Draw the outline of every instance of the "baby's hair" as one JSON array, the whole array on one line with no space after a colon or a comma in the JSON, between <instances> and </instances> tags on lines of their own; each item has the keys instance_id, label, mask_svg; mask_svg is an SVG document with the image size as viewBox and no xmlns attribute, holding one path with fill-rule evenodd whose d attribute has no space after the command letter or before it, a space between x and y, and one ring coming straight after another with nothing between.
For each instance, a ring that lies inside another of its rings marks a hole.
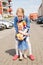
<instances>
[{"instance_id":1,"label":"baby's hair","mask_svg":"<svg viewBox=\"0 0 43 65\"><path fill-rule=\"evenodd\" d=\"M18 24L22 23L22 19L21 21L16 24Z\"/></svg>"},{"instance_id":2,"label":"baby's hair","mask_svg":"<svg viewBox=\"0 0 43 65\"><path fill-rule=\"evenodd\" d=\"M20 9L24 15L24 9L22 8L18 8L16 14L17 14Z\"/></svg>"}]
</instances>

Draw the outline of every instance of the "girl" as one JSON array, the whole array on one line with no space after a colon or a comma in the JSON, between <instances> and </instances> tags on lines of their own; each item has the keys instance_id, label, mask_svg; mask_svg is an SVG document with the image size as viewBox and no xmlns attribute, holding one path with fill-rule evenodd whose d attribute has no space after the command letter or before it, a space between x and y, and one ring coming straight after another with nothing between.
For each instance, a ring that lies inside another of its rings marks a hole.
<instances>
[{"instance_id":1,"label":"girl","mask_svg":"<svg viewBox=\"0 0 43 65\"><path fill-rule=\"evenodd\" d=\"M18 22L22 20L25 20L26 22L26 28L30 29L30 19L29 21L28 16L27 18L24 14L24 9L22 8L18 8L16 13L16 17L14 19L14 26L17 34L18 30L17 23ZM27 36L26 41L28 45L29 54L29 58L32 60L34 60L35 59L33 55L32 54L31 43L30 44L28 33L26 34L21 32L22 34ZM13 60L16 60L18 57L18 40L16 38L16 46L15 44L16 50L16 55L14 55Z\"/></svg>"}]
</instances>

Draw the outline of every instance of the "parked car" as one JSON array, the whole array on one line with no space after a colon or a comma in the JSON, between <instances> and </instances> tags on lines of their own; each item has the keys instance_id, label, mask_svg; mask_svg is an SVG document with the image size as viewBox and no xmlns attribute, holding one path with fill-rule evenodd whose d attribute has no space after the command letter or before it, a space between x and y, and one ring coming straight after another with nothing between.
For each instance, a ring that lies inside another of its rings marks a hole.
<instances>
[{"instance_id":1,"label":"parked car","mask_svg":"<svg viewBox=\"0 0 43 65\"><path fill-rule=\"evenodd\" d=\"M0 20L2 20L2 15L0 13Z\"/></svg>"},{"instance_id":2,"label":"parked car","mask_svg":"<svg viewBox=\"0 0 43 65\"><path fill-rule=\"evenodd\" d=\"M14 27L14 21L13 20L8 22L10 22Z\"/></svg>"},{"instance_id":3,"label":"parked car","mask_svg":"<svg viewBox=\"0 0 43 65\"><path fill-rule=\"evenodd\" d=\"M6 28L12 28L13 27L12 23L9 22L5 20L0 20L0 23L4 24Z\"/></svg>"},{"instance_id":4,"label":"parked car","mask_svg":"<svg viewBox=\"0 0 43 65\"><path fill-rule=\"evenodd\" d=\"M10 19L9 22L13 24L14 26L14 17Z\"/></svg>"},{"instance_id":5,"label":"parked car","mask_svg":"<svg viewBox=\"0 0 43 65\"><path fill-rule=\"evenodd\" d=\"M39 24L43 24L43 16L39 16L37 20L35 21Z\"/></svg>"},{"instance_id":6,"label":"parked car","mask_svg":"<svg viewBox=\"0 0 43 65\"><path fill-rule=\"evenodd\" d=\"M5 29L5 25L1 24L0 25L0 31L4 29Z\"/></svg>"}]
</instances>

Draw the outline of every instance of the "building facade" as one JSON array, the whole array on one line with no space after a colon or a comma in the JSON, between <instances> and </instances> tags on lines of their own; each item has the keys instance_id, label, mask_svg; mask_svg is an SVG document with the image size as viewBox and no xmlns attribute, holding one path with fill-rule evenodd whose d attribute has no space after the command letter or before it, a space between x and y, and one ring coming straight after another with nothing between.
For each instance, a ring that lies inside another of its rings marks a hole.
<instances>
[{"instance_id":1,"label":"building facade","mask_svg":"<svg viewBox=\"0 0 43 65\"><path fill-rule=\"evenodd\" d=\"M38 14L39 16L43 16L43 0L42 1L42 2L38 10Z\"/></svg>"},{"instance_id":2,"label":"building facade","mask_svg":"<svg viewBox=\"0 0 43 65\"><path fill-rule=\"evenodd\" d=\"M0 5L0 14L4 14L3 15L7 14L11 15L12 13L11 2L13 1L9 0L0 0L1 4Z\"/></svg>"},{"instance_id":3,"label":"building facade","mask_svg":"<svg viewBox=\"0 0 43 65\"><path fill-rule=\"evenodd\" d=\"M2 14L2 4L1 0L0 1L0 14Z\"/></svg>"},{"instance_id":4,"label":"building facade","mask_svg":"<svg viewBox=\"0 0 43 65\"><path fill-rule=\"evenodd\" d=\"M38 10L38 15L41 16L42 14L42 4L41 4Z\"/></svg>"}]
</instances>

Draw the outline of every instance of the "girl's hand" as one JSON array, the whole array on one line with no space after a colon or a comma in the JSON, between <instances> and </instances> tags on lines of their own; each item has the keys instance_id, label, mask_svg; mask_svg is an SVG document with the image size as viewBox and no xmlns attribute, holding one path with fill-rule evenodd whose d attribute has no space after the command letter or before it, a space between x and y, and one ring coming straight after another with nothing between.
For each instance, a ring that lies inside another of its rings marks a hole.
<instances>
[{"instance_id":1,"label":"girl's hand","mask_svg":"<svg viewBox=\"0 0 43 65\"><path fill-rule=\"evenodd\" d=\"M26 36L29 36L29 33L25 33Z\"/></svg>"}]
</instances>

